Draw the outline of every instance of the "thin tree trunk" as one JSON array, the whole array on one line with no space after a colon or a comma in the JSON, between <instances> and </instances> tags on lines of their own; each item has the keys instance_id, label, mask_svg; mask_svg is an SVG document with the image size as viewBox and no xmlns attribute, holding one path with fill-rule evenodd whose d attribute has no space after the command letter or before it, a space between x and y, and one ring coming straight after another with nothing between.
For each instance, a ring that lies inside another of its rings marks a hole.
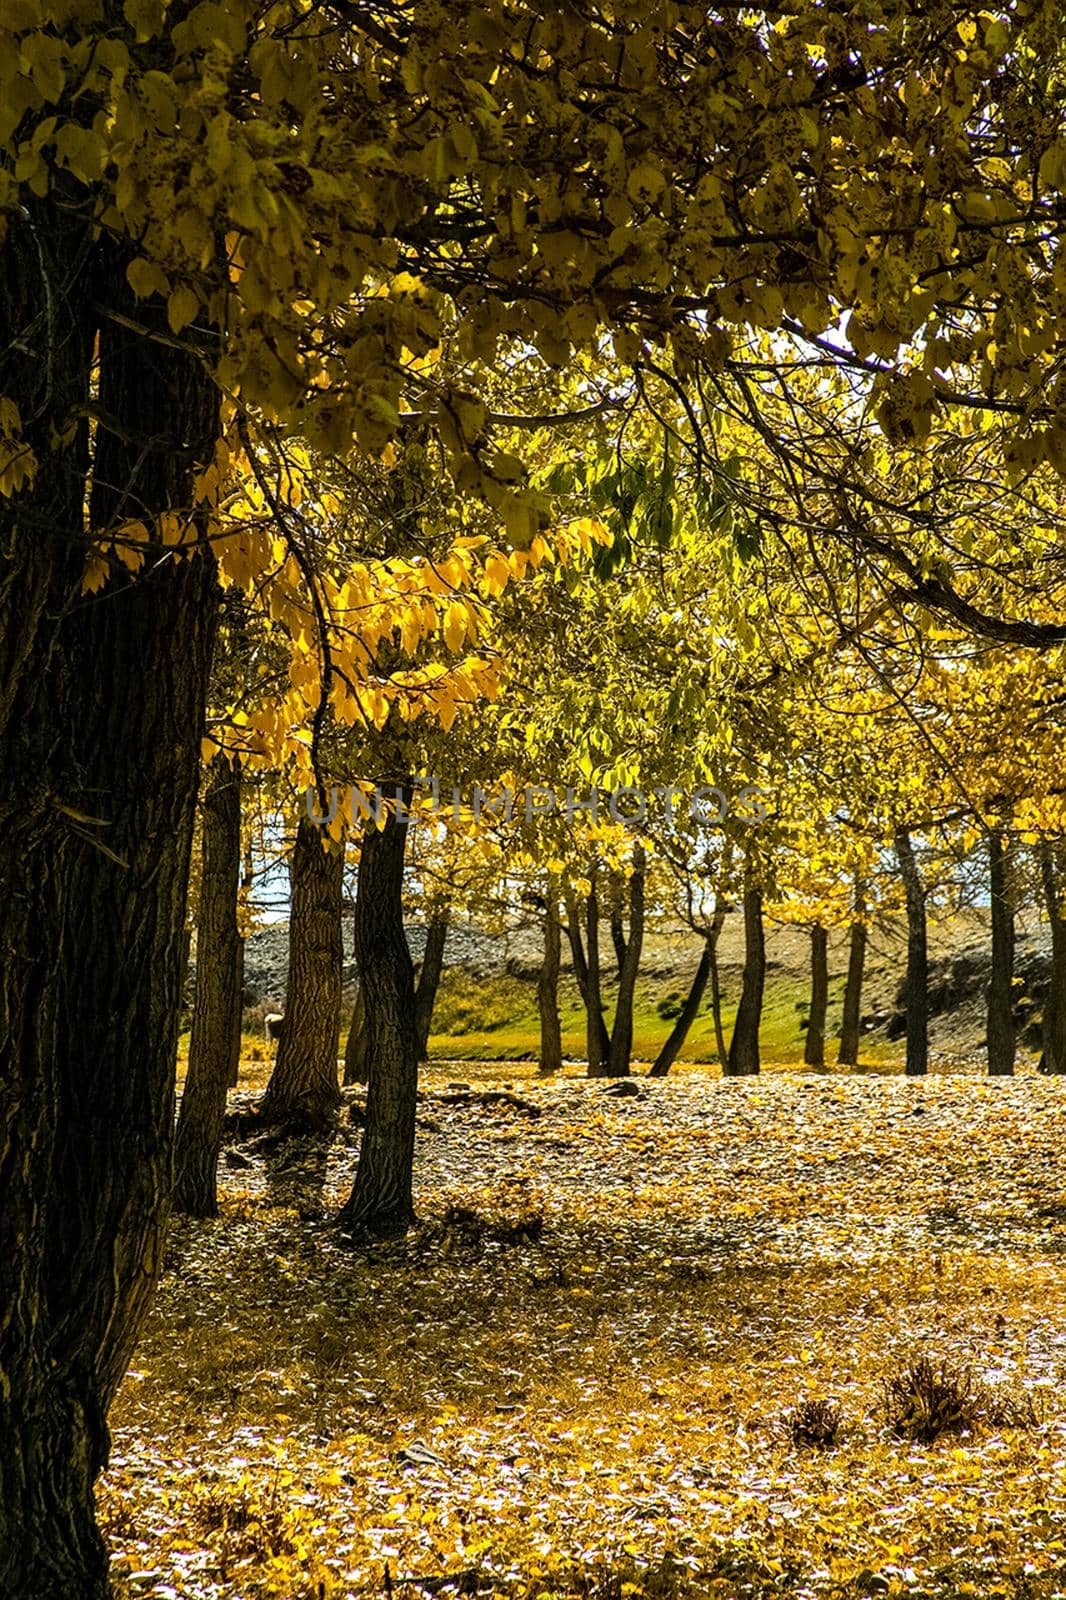
<instances>
[{"instance_id":1,"label":"thin tree trunk","mask_svg":"<svg viewBox=\"0 0 1066 1600\"><path fill-rule=\"evenodd\" d=\"M1015 1035L1013 1015L1013 976L1015 937L1014 916L1009 878L1009 864L1002 834L994 826L988 837L991 935L991 971L987 999L987 1044L988 1072L991 1077L1013 1075L1015 1059Z\"/></svg>"},{"instance_id":2,"label":"thin tree trunk","mask_svg":"<svg viewBox=\"0 0 1066 1600\"><path fill-rule=\"evenodd\" d=\"M717 939L712 943L710 954L711 1009L715 1036L717 1060L723 1074L728 1074L728 1052L724 1032L720 975L718 963L718 943Z\"/></svg>"},{"instance_id":3,"label":"thin tree trunk","mask_svg":"<svg viewBox=\"0 0 1066 1600\"><path fill-rule=\"evenodd\" d=\"M838 1064L855 1067L858 1063L861 1021L861 1006L867 936L865 920L864 890L861 884L856 884L855 917L849 931L849 957L843 1003L843 1011L837 1059Z\"/></svg>"},{"instance_id":4,"label":"thin tree trunk","mask_svg":"<svg viewBox=\"0 0 1066 1600\"><path fill-rule=\"evenodd\" d=\"M425 948L415 990L415 1007L420 1059L426 1059L434 1009L442 972L449 922L447 911L431 916L426 932Z\"/></svg>"},{"instance_id":5,"label":"thin tree trunk","mask_svg":"<svg viewBox=\"0 0 1066 1600\"><path fill-rule=\"evenodd\" d=\"M369 1076L366 1046L366 1022L365 999L361 980L357 975L353 1004L352 1015L345 1047L343 1082L347 1086L358 1083L365 1084Z\"/></svg>"},{"instance_id":6,"label":"thin tree trunk","mask_svg":"<svg viewBox=\"0 0 1066 1600\"><path fill-rule=\"evenodd\" d=\"M727 1062L727 1076L758 1075L760 1068L759 1037L765 975L765 948L762 917L762 890L750 885L744 894L745 957L740 1004L736 1016Z\"/></svg>"},{"instance_id":7,"label":"thin tree trunk","mask_svg":"<svg viewBox=\"0 0 1066 1600\"><path fill-rule=\"evenodd\" d=\"M368 827L362 837L356 907L356 955L365 998L369 1083L365 1127L353 1190L337 1220L344 1232L403 1232L415 1219L412 1189L419 1054L419 1042L415 1019L414 969L403 925L403 882L410 788L400 784L405 815L388 812L382 828Z\"/></svg>"},{"instance_id":8,"label":"thin tree trunk","mask_svg":"<svg viewBox=\"0 0 1066 1600\"><path fill-rule=\"evenodd\" d=\"M558 912L558 892L553 880L549 880L544 921L544 950L537 983L537 999L540 1028L540 1048L539 1071L541 1075L549 1075L561 1070L563 1063L561 1029L558 1001L558 989L561 958L561 933Z\"/></svg>"},{"instance_id":9,"label":"thin tree trunk","mask_svg":"<svg viewBox=\"0 0 1066 1600\"><path fill-rule=\"evenodd\" d=\"M898 829L895 840L905 892L908 933L906 990L906 1075L911 1076L925 1075L928 1068L928 976L926 899L909 832L905 829Z\"/></svg>"},{"instance_id":10,"label":"thin tree trunk","mask_svg":"<svg viewBox=\"0 0 1066 1600\"><path fill-rule=\"evenodd\" d=\"M609 1051L609 1038L602 1012L602 1004L594 1013L590 1005L590 988L589 965L585 952L581 931L581 911L575 896L568 890L565 895L567 914L567 934L570 947L574 974L587 1015L587 1031L596 1029L596 1050L600 1061L606 1061ZM598 964L597 960L597 990L598 986Z\"/></svg>"},{"instance_id":11,"label":"thin tree trunk","mask_svg":"<svg viewBox=\"0 0 1066 1600\"><path fill-rule=\"evenodd\" d=\"M647 1075L656 1077L667 1075L684 1045L698 1012L715 964L715 952L725 917L724 908L715 911L710 928L704 934L704 947L686 999L670 1033L660 1050Z\"/></svg>"},{"instance_id":12,"label":"thin tree trunk","mask_svg":"<svg viewBox=\"0 0 1066 1600\"><path fill-rule=\"evenodd\" d=\"M325 848L325 830L302 814L298 827L293 857L288 972L284 1022L273 1072L260 1105L261 1120L311 1131L329 1127L340 1102L338 1075L339 1021L342 981L342 914L344 849L333 840Z\"/></svg>"},{"instance_id":13,"label":"thin tree trunk","mask_svg":"<svg viewBox=\"0 0 1066 1600\"><path fill-rule=\"evenodd\" d=\"M110 529L133 513L150 525L164 508L191 505L191 474L210 457L217 431L217 396L201 362L164 344L151 345L105 313L110 310L149 326L166 326L160 305L135 302L125 280L126 254L104 239L91 244L81 205L58 211L31 198L9 217L0 300L0 392L17 395L40 433L38 484L0 505L0 875L0 1547L0 1592L6 1600L102 1600L108 1593L106 1552L95 1524L93 1484L108 1452L106 1410L125 1369L158 1272L170 1185L184 911L216 599L214 564L206 550L176 560L157 545L136 582L120 573L99 595L81 595L88 444L83 425L63 432L87 405L94 329L78 320L82 309L101 306L96 437L89 514L94 529ZM32 302L49 285L62 286L47 309ZM68 255L71 232L85 227L85 239ZM94 282L83 280L95 252Z\"/></svg>"},{"instance_id":14,"label":"thin tree trunk","mask_svg":"<svg viewBox=\"0 0 1066 1600\"><path fill-rule=\"evenodd\" d=\"M828 989L827 931L819 922L810 928L811 942L811 995L808 1026L805 1039L804 1058L805 1064L820 1067L825 1066L825 1035Z\"/></svg>"},{"instance_id":15,"label":"thin tree trunk","mask_svg":"<svg viewBox=\"0 0 1066 1600\"><path fill-rule=\"evenodd\" d=\"M1042 883L1051 934L1051 967L1043 1017L1043 1051L1040 1064L1040 1071L1058 1075L1066 1073L1066 922L1063 903L1062 845L1043 840L1039 852Z\"/></svg>"},{"instance_id":16,"label":"thin tree trunk","mask_svg":"<svg viewBox=\"0 0 1066 1600\"><path fill-rule=\"evenodd\" d=\"M187 1072L176 1133L174 1206L179 1212L204 1217L217 1215L217 1170L228 1087L235 1073L240 1047L242 942L237 927L241 842L240 767L218 753L211 763L202 810L202 867L197 942L196 984Z\"/></svg>"},{"instance_id":17,"label":"thin tree trunk","mask_svg":"<svg viewBox=\"0 0 1066 1600\"><path fill-rule=\"evenodd\" d=\"M628 937L621 941L623 955L620 967L615 1014L611 1031L607 1064L607 1076L625 1077L630 1073L633 1033L633 1013L636 981L638 976L644 933L644 893L646 862L643 847L638 844L634 848L633 867L628 886Z\"/></svg>"},{"instance_id":18,"label":"thin tree trunk","mask_svg":"<svg viewBox=\"0 0 1066 1600\"><path fill-rule=\"evenodd\" d=\"M603 1015L599 938L600 918L597 879L593 871L589 896L586 905L587 985L587 1075L591 1078L605 1075L610 1052L610 1042Z\"/></svg>"}]
</instances>

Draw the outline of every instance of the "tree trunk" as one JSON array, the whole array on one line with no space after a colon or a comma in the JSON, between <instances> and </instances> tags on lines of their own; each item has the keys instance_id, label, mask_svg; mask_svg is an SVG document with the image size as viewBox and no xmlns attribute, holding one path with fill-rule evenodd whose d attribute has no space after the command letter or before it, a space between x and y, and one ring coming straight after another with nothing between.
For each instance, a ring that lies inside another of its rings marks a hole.
<instances>
[{"instance_id":1,"label":"tree trunk","mask_svg":"<svg viewBox=\"0 0 1066 1600\"><path fill-rule=\"evenodd\" d=\"M867 937L867 930L863 915L865 910L862 886L856 886L855 916L850 928L849 939L849 957L843 1003L843 1010L837 1064L854 1066L858 1064L861 1022L861 1005Z\"/></svg>"},{"instance_id":2,"label":"tree trunk","mask_svg":"<svg viewBox=\"0 0 1066 1600\"><path fill-rule=\"evenodd\" d=\"M994 826L988 835L991 933L991 972L987 998L987 1044L988 1072L991 1077L1013 1075L1015 1059L1015 1035L1013 1013L1013 980L1015 931L1008 861L1003 836Z\"/></svg>"},{"instance_id":3,"label":"tree trunk","mask_svg":"<svg viewBox=\"0 0 1066 1600\"><path fill-rule=\"evenodd\" d=\"M1063 914L1063 845L1043 840L1039 852L1042 884L1051 932L1051 967L1043 1017L1043 1051L1040 1064L1040 1071L1057 1075L1066 1073L1066 919Z\"/></svg>"},{"instance_id":4,"label":"tree trunk","mask_svg":"<svg viewBox=\"0 0 1066 1600\"><path fill-rule=\"evenodd\" d=\"M628 938L623 939L621 945L623 952L619 973L617 1000L610 1039L607 1069L607 1076L621 1077L629 1075L632 1054L634 997L642 951L644 922L645 852L638 844L634 849L633 867L628 886Z\"/></svg>"},{"instance_id":5,"label":"tree trunk","mask_svg":"<svg viewBox=\"0 0 1066 1600\"><path fill-rule=\"evenodd\" d=\"M928 1068L928 981L926 900L909 833L906 829L898 829L895 840L905 892L908 933L906 989L906 1075L911 1076L925 1075Z\"/></svg>"},{"instance_id":6,"label":"tree trunk","mask_svg":"<svg viewBox=\"0 0 1066 1600\"><path fill-rule=\"evenodd\" d=\"M345 1086L367 1083L369 1075L366 1046L366 1022L365 999L361 979L357 976L353 1004L353 1010L345 1048L343 1082Z\"/></svg>"},{"instance_id":7,"label":"tree trunk","mask_svg":"<svg viewBox=\"0 0 1066 1600\"><path fill-rule=\"evenodd\" d=\"M760 1068L759 1037L765 975L765 949L762 918L762 890L750 885L744 892L745 957L741 998L736 1016L727 1062L727 1076L758 1075Z\"/></svg>"},{"instance_id":8,"label":"tree trunk","mask_svg":"<svg viewBox=\"0 0 1066 1600\"><path fill-rule=\"evenodd\" d=\"M353 1191L337 1219L344 1232L403 1232L415 1218L412 1189L419 1054L419 1041L415 1018L414 972L404 926L402 893L408 820L390 811L382 828L368 827L362 837L356 908L356 954L365 997L367 1054L370 1068L365 1127ZM410 788L400 785L405 811L410 799Z\"/></svg>"},{"instance_id":9,"label":"tree trunk","mask_svg":"<svg viewBox=\"0 0 1066 1600\"><path fill-rule=\"evenodd\" d=\"M728 1052L724 1033L720 976L718 962L718 943L717 938L711 945L710 962L711 1010L715 1036L717 1060L723 1075L728 1073Z\"/></svg>"},{"instance_id":10,"label":"tree trunk","mask_svg":"<svg viewBox=\"0 0 1066 1600\"><path fill-rule=\"evenodd\" d=\"M590 970L582 939L580 909L575 896L569 890L565 896L567 915L567 934L571 951L574 974L586 1012L587 1022L587 1037L595 1034L593 1047L589 1052L590 1067L594 1054L600 1062L606 1061L609 1053L609 1038L603 1016L601 1003L593 1009L590 1000ZM599 967L597 954L595 989L599 995Z\"/></svg>"},{"instance_id":11,"label":"tree trunk","mask_svg":"<svg viewBox=\"0 0 1066 1600\"><path fill-rule=\"evenodd\" d=\"M101 1600L108 1592L106 1553L94 1522L93 1483L108 1454L106 1411L127 1363L159 1269L170 1184L184 910L216 600L214 564L206 548L180 559L157 544L136 582L120 572L99 594L81 595L88 444L76 407L88 402L94 329L77 320L84 309L100 307L98 413L89 518L101 532L135 514L149 525L167 507L190 507L192 471L210 457L217 429L217 394L201 362L164 344L150 344L107 316L108 310L162 328L166 320L156 302L135 304L125 281L126 256L106 240L65 253L83 213L53 214L47 200L9 215L0 298L0 392L17 395L39 423L41 471L32 490L0 502L0 659L0 1257L0 1591L7 1600ZM31 299L61 284L46 317Z\"/></svg>"},{"instance_id":12,"label":"tree trunk","mask_svg":"<svg viewBox=\"0 0 1066 1600\"><path fill-rule=\"evenodd\" d=\"M704 947L686 999L670 1033L660 1050L647 1075L657 1077L667 1075L684 1045L696 1017L715 964L715 952L725 917L724 908L715 911L710 928L704 934Z\"/></svg>"},{"instance_id":13,"label":"tree trunk","mask_svg":"<svg viewBox=\"0 0 1066 1600\"><path fill-rule=\"evenodd\" d=\"M441 977L449 923L447 911L432 916L427 928L424 953L415 990L415 1011L420 1060L426 1059L435 1003Z\"/></svg>"},{"instance_id":14,"label":"tree trunk","mask_svg":"<svg viewBox=\"0 0 1066 1600\"><path fill-rule=\"evenodd\" d=\"M240 1049L242 943L237 925L241 843L240 769L219 753L211 763L202 810L202 869L197 946L196 983L187 1072L176 1133L174 1205L179 1212L202 1217L217 1215L217 1167L225 1113L227 1089L234 1076Z\"/></svg>"},{"instance_id":15,"label":"tree trunk","mask_svg":"<svg viewBox=\"0 0 1066 1600\"><path fill-rule=\"evenodd\" d=\"M558 912L558 894L554 882L549 881L544 922L544 950L537 983L537 999L540 1028L540 1048L539 1071L541 1075L549 1075L561 1070L563 1063L561 1029L558 1001L558 988L561 957L561 933Z\"/></svg>"},{"instance_id":16,"label":"tree trunk","mask_svg":"<svg viewBox=\"0 0 1066 1600\"><path fill-rule=\"evenodd\" d=\"M587 1076L592 1078L606 1075L610 1051L610 1041L603 1015L600 957L600 915L597 877L594 871L591 876L591 885L586 907L587 987Z\"/></svg>"},{"instance_id":17,"label":"tree trunk","mask_svg":"<svg viewBox=\"0 0 1066 1600\"><path fill-rule=\"evenodd\" d=\"M620 909L614 908L611 913L609 923L612 943L614 949L617 977L621 979L626 959L627 941L622 913Z\"/></svg>"},{"instance_id":18,"label":"tree trunk","mask_svg":"<svg viewBox=\"0 0 1066 1600\"><path fill-rule=\"evenodd\" d=\"M338 1078L339 1021L342 981L342 913L344 849L333 840L325 848L325 830L302 814L298 827L293 857L288 971L284 1027L281 1034L275 1065L261 1103L260 1116L264 1122L283 1124L307 1131L322 1130L331 1124L341 1099Z\"/></svg>"},{"instance_id":19,"label":"tree trunk","mask_svg":"<svg viewBox=\"0 0 1066 1600\"><path fill-rule=\"evenodd\" d=\"M828 989L827 931L819 922L810 928L811 942L811 995L808 1028L806 1034L804 1053L805 1064L820 1067L825 1066L825 1035Z\"/></svg>"}]
</instances>

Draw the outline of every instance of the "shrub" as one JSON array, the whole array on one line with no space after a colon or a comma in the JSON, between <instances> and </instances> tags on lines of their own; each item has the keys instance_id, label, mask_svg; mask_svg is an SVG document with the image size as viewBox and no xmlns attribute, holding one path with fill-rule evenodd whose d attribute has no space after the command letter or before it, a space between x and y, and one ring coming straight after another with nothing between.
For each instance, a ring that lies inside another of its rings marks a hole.
<instances>
[{"instance_id":1,"label":"shrub","mask_svg":"<svg viewBox=\"0 0 1066 1600\"><path fill-rule=\"evenodd\" d=\"M960 1434L973 1431L981 1417L982 1403L981 1388L968 1364L953 1365L946 1357L937 1364L930 1358L923 1356L904 1369L885 1378L882 1387L882 1407L886 1424L901 1438L927 1443L947 1434Z\"/></svg>"},{"instance_id":2,"label":"shrub","mask_svg":"<svg viewBox=\"0 0 1066 1600\"><path fill-rule=\"evenodd\" d=\"M843 1430L844 1418L840 1406L833 1399L812 1397L803 1401L786 1414L784 1421L787 1433L794 1445L804 1447L826 1449L834 1448L839 1442Z\"/></svg>"}]
</instances>

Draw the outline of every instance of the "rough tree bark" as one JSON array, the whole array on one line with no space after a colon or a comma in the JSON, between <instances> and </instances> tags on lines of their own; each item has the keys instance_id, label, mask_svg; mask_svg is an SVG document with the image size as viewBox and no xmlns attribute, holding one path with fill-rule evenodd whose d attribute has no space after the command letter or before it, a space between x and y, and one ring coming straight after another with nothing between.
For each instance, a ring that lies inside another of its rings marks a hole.
<instances>
[{"instance_id":1,"label":"rough tree bark","mask_svg":"<svg viewBox=\"0 0 1066 1600\"><path fill-rule=\"evenodd\" d=\"M330 1126L341 1099L338 1078L339 1021L342 981L342 914L344 851L334 840L325 848L325 829L301 814L292 858L288 972L284 1023L274 1068L259 1109L262 1121L312 1131Z\"/></svg>"},{"instance_id":2,"label":"rough tree bark","mask_svg":"<svg viewBox=\"0 0 1066 1600\"><path fill-rule=\"evenodd\" d=\"M402 894L410 786L401 783L402 816L390 809L381 828L368 827L362 836L356 907L356 956L365 998L366 1036L369 1077L365 1127L353 1189L337 1220L342 1232L402 1233L415 1219L412 1184L419 1057L419 1042L415 1018L414 970L404 927Z\"/></svg>"},{"instance_id":3,"label":"rough tree bark","mask_svg":"<svg viewBox=\"0 0 1066 1600\"><path fill-rule=\"evenodd\" d=\"M1013 978L1015 937L1014 914L1009 877L1009 865L1003 834L994 826L988 834L991 937L991 971L987 997L987 1047L988 1073L991 1077L1013 1075L1016 1045L1013 1012Z\"/></svg>"},{"instance_id":4,"label":"rough tree bark","mask_svg":"<svg viewBox=\"0 0 1066 1600\"><path fill-rule=\"evenodd\" d=\"M442 972L449 922L448 912L433 914L427 926L425 948L415 990L415 1010L420 1059L426 1058L434 1008Z\"/></svg>"},{"instance_id":5,"label":"rough tree bark","mask_svg":"<svg viewBox=\"0 0 1066 1600\"><path fill-rule=\"evenodd\" d=\"M217 1215L217 1169L229 1083L233 1081L240 1052L242 948L236 917L241 865L240 767L219 754L211 762L202 809L202 866L197 941L196 981L187 1073L181 1101L175 1145L174 1208L182 1213L203 1217Z\"/></svg>"},{"instance_id":6,"label":"rough tree bark","mask_svg":"<svg viewBox=\"0 0 1066 1600\"><path fill-rule=\"evenodd\" d=\"M867 936L863 885L857 883L855 894L855 917L851 924L849 935L849 958L844 992L842 1020L837 1058L838 1064L854 1066L858 1065L861 1022L861 1006Z\"/></svg>"},{"instance_id":7,"label":"rough tree bark","mask_svg":"<svg viewBox=\"0 0 1066 1600\"><path fill-rule=\"evenodd\" d=\"M750 884L745 890L743 903L745 936L745 959L740 1002L736 1016L727 1061L727 1076L756 1075L760 1069L759 1037L765 974L765 947L762 916L762 890Z\"/></svg>"},{"instance_id":8,"label":"rough tree bark","mask_svg":"<svg viewBox=\"0 0 1066 1600\"><path fill-rule=\"evenodd\" d=\"M828 993L827 931L819 922L810 928L811 944L811 994L808 1025L805 1038L804 1055L805 1064L820 1067L825 1066L825 1034Z\"/></svg>"},{"instance_id":9,"label":"rough tree bark","mask_svg":"<svg viewBox=\"0 0 1066 1600\"><path fill-rule=\"evenodd\" d=\"M165 509L192 506L192 472L210 458L217 431L217 396L203 363L165 343L151 344L111 316L166 329L161 306L133 301L120 248L92 239L80 206L65 211L44 200L9 216L0 299L0 392L19 395L41 467L34 488L0 504L0 882L5 886L0 914L0 1591L7 1600L101 1600L108 1592L106 1552L94 1522L93 1483L108 1454L107 1408L125 1368L158 1271L170 1183L184 908L216 602L215 568L206 548L180 557L158 545L135 582L120 570L99 594L82 595L87 474L89 522L101 532L135 515L148 525ZM97 330L94 458L84 427Z\"/></svg>"},{"instance_id":10,"label":"rough tree bark","mask_svg":"<svg viewBox=\"0 0 1066 1600\"><path fill-rule=\"evenodd\" d=\"M1044 840L1040 847L1040 864L1042 885L1051 933L1051 966L1048 991L1043 1014L1043 1050L1040 1065L1040 1071L1056 1075L1066 1073L1066 919L1063 914L1064 853L1062 844Z\"/></svg>"},{"instance_id":11,"label":"rough tree bark","mask_svg":"<svg viewBox=\"0 0 1066 1600\"><path fill-rule=\"evenodd\" d=\"M904 885L908 931L906 989L906 1075L911 1076L925 1075L928 1068L928 983L926 898L909 831L904 828L896 831L895 843Z\"/></svg>"},{"instance_id":12,"label":"rough tree bark","mask_svg":"<svg viewBox=\"0 0 1066 1600\"><path fill-rule=\"evenodd\" d=\"M686 999L670 1033L660 1050L647 1075L657 1077L667 1075L682 1049L696 1017L715 963L716 948L724 922L726 913L724 907L715 910L710 927L704 933L704 947Z\"/></svg>"},{"instance_id":13,"label":"rough tree bark","mask_svg":"<svg viewBox=\"0 0 1066 1600\"><path fill-rule=\"evenodd\" d=\"M549 881L543 921L544 937L544 949L537 982L537 1000L540 1030L539 1074L549 1075L561 1070L563 1064L561 1027L558 1000L558 989L561 960L561 931L558 913L558 891L554 882Z\"/></svg>"}]
</instances>

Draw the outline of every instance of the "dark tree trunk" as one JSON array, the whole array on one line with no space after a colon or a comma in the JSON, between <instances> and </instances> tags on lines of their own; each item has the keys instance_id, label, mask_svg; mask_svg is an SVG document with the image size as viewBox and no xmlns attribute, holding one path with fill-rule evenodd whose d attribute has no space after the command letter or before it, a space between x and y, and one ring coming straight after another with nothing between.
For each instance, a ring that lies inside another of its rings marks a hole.
<instances>
[{"instance_id":1,"label":"dark tree trunk","mask_svg":"<svg viewBox=\"0 0 1066 1600\"><path fill-rule=\"evenodd\" d=\"M804 1056L805 1064L820 1067L825 1066L825 1035L828 989L827 933L821 924L816 923L810 928L811 942L811 994L809 1018L805 1041Z\"/></svg>"},{"instance_id":2,"label":"dark tree trunk","mask_svg":"<svg viewBox=\"0 0 1066 1600\"><path fill-rule=\"evenodd\" d=\"M627 945L623 916L620 909L614 908L611 913L609 921L612 943L614 949L617 977L621 979L626 957Z\"/></svg>"},{"instance_id":3,"label":"dark tree trunk","mask_svg":"<svg viewBox=\"0 0 1066 1600\"><path fill-rule=\"evenodd\" d=\"M600 913L597 880L593 871L589 896L586 904L587 992L586 1004L587 1020L586 1034L588 1063L587 1074L590 1078L605 1076L610 1052L610 1041L603 1015L600 957Z\"/></svg>"},{"instance_id":4,"label":"dark tree trunk","mask_svg":"<svg viewBox=\"0 0 1066 1600\"><path fill-rule=\"evenodd\" d=\"M856 886L855 919L851 925L849 935L849 958L844 992L842 1020L837 1059L838 1064L854 1066L858 1065L861 1021L861 1006L867 935L864 913L864 893L861 886Z\"/></svg>"},{"instance_id":5,"label":"dark tree trunk","mask_svg":"<svg viewBox=\"0 0 1066 1600\"><path fill-rule=\"evenodd\" d=\"M347 1086L367 1083L369 1075L366 1046L366 1022L365 999L361 980L357 976L353 1002L353 1009L345 1047L343 1082Z\"/></svg>"},{"instance_id":6,"label":"dark tree trunk","mask_svg":"<svg viewBox=\"0 0 1066 1600\"><path fill-rule=\"evenodd\" d=\"M403 923L403 879L408 820L390 811L382 829L368 827L362 837L356 908L356 955L365 997L367 1054L369 1070L366 1122L353 1190L339 1216L338 1223L344 1232L403 1232L415 1218L412 1188L419 1054L419 1042L415 1018L414 971ZM400 786L407 805L410 789Z\"/></svg>"},{"instance_id":7,"label":"dark tree trunk","mask_svg":"<svg viewBox=\"0 0 1066 1600\"><path fill-rule=\"evenodd\" d=\"M728 1072L728 1052L724 1032L720 976L718 962L718 941L714 940L711 946L710 961L711 1009L715 1036L717 1060L724 1075Z\"/></svg>"},{"instance_id":8,"label":"dark tree trunk","mask_svg":"<svg viewBox=\"0 0 1066 1600\"><path fill-rule=\"evenodd\" d=\"M727 1076L758 1075L760 1068L759 1038L765 974L765 949L762 916L762 890L749 885L744 892L745 960L740 1003L736 1016L727 1062Z\"/></svg>"},{"instance_id":9,"label":"dark tree trunk","mask_svg":"<svg viewBox=\"0 0 1066 1600\"><path fill-rule=\"evenodd\" d=\"M540 1027L540 1047L539 1072L543 1075L550 1075L562 1069L563 1060L560 1018L558 1002L558 989L561 958L561 932L558 911L558 894L554 883L549 881L544 919L544 950L537 983L537 998Z\"/></svg>"},{"instance_id":10,"label":"dark tree trunk","mask_svg":"<svg viewBox=\"0 0 1066 1600\"><path fill-rule=\"evenodd\" d=\"M301 815L293 854L289 951L284 1027L281 1034L275 1065L260 1105L261 1120L310 1131L326 1129L332 1122L341 1098L338 1077L339 1024L343 959L341 930L344 862L344 848L333 840L325 848L325 829Z\"/></svg>"},{"instance_id":11,"label":"dark tree trunk","mask_svg":"<svg viewBox=\"0 0 1066 1600\"><path fill-rule=\"evenodd\" d=\"M1058 1075L1066 1073L1066 921L1063 902L1063 845L1044 840L1040 847L1041 878L1051 933L1051 966L1048 991L1043 1014L1043 1051L1040 1063L1040 1071Z\"/></svg>"},{"instance_id":12,"label":"dark tree trunk","mask_svg":"<svg viewBox=\"0 0 1066 1600\"><path fill-rule=\"evenodd\" d=\"M212 455L218 399L201 363L162 344L150 344L107 316L109 308L142 324L166 326L160 306L135 303L125 281L125 258L107 241L67 248L81 212L51 216L45 202L8 217L4 281L0 288L0 392L16 395L40 422L39 480L30 492L0 503L0 657L0 1259L0 1593L8 1600L99 1600L108 1593L106 1553L95 1525L92 1485L108 1453L106 1410L122 1376L158 1273L170 1186L184 910L216 600L214 565L206 550L180 559L157 544L135 583L121 573L97 595L83 595L86 439L75 405L88 402L93 329L77 321L80 309L104 307L99 333L98 424L89 515L94 530L105 531L134 515L149 524L167 507L190 507L192 472ZM31 301L58 284L49 312ZM92 248L96 253L96 280L84 282Z\"/></svg>"},{"instance_id":13,"label":"dark tree trunk","mask_svg":"<svg viewBox=\"0 0 1066 1600\"><path fill-rule=\"evenodd\" d=\"M426 943L415 991L415 1009L420 1059L426 1059L434 1009L442 972L449 922L448 913L444 912L431 917L426 932Z\"/></svg>"},{"instance_id":14,"label":"dark tree trunk","mask_svg":"<svg viewBox=\"0 0 1066 1600\"><path fill-rule=\"evenodd\" d=\"M988 1073L992 1076L1013 1075L1015 1060L1015 1035L1013 1015L1013 975L1015 938L1014 915L1009 878L1009 864L1002 834L994 826L988 835L991 935L991 972L987 1000L987 1041Z\"/></svg>"},{"instance_id":15,"label":"dark tree trunk","mask_svg":"<svg viewBox=\"0 0 1066 1600\"><path fill-rule=\"evenodd\" d=\"M565 897L567 913L567 934L571 952L574 975L586 1011L587 1025L587 1036L595 1029L595 1053L601 1062L606 1061L609 1051L609 1039L602 1011L602 1004L593 1012L590 1007L590 974L581 932L581 913L576 897L568 891ZM596 988L599 993L598 958Z\"/></svg>"},{"instance_id":16,"label":"dark tree trunk","mask_svg":"<svg viewBox=\"0 0 1066 1600\"><path fill-rule=\"evenodd\" d=\"M925 1075L928 1068L928 976L926 899L909 832L905 828L896 832L895 842L904 885L908 932L906 990L906 1075L911 1076Z\"/></svg>"},{"instance_id":17,"label":"dark tree trunk","mask_svg":"<svg viewBox=\"0 0 1066 1600\"><path fill-rule=\"evenodd\" d=\"M722 909L715 912L710 928L704 934L704 947L686 999L670 1033L659 1052L649 1072L649 1076L665 1076L678 1057L697 1015L715 963L715 953L726 912Z\"/></svg>"},{"instance_id":18,"label":"dark tree trunk","mask_svg":"<svg viewBox=\"0 0 1066 1600\"><path fill-rule=\"evenodd\" d=\"M621 940L622 958L620 966L616 1007L610 1038L607 1071L607 1076L622 1077L629 1074L631 1064L635 989L642 951L644 923L645 852L639 845L634 848L633 867L628 886L628 937Z\"/></svg>"},{"instance_id":19,"label":"dark tree trunk","mask_svg":"<svg viewBox=\"0 0 1066 1600\"><path fill-rule=\"evenodd\" d=\"M179 1212L202 1217L217 1215L217 1168L225 1113L227 1089L235 1075L240 1045L242 944L237 925L241 843L240 771L219 753L211 763L202 810L202 868L197 939L196 984L188 1064L176 1135L174 1206Z\"/></svg>"}]
</instances>

